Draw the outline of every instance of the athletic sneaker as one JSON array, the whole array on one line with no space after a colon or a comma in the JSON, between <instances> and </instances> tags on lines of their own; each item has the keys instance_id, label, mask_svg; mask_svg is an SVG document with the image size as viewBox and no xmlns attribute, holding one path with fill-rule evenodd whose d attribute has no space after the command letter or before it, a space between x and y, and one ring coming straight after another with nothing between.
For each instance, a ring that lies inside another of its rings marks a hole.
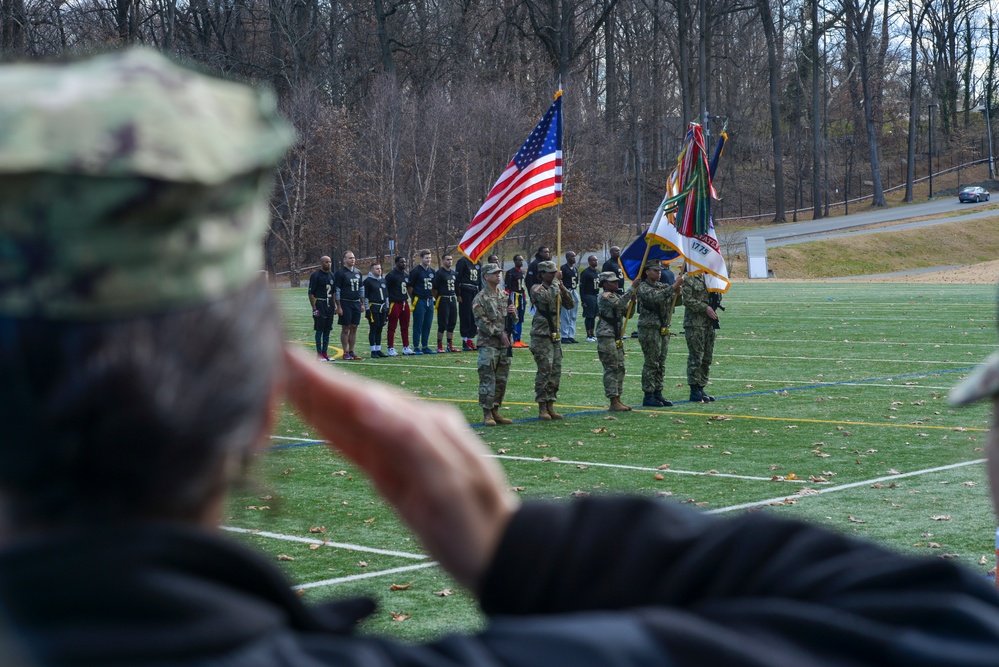
<instances>
[{"instance_id":1,"label":"athletic sneaker","mask_svg":"<svg viewBox=\"0 0 999 667\"><path fill-rule=\"evenodd\" d=\"M597 342L597 338L591 336L586 338L586 342L590 343L595 342Z\"/></svg>"},{"instance_id":2,"label":"athletic sneaker","mask_svg":"<svg viewBox=\"0 0 999 667\"><path fill-rule=\"evenodd\" d=\"M424 347L422 350L422 354L429 355L436 354L437 352L428 347Z\"/></svg>"},{"instance_id":3,"label":"athletic sneaker","mask_svg":"<svg viewBox=\"0 0 999 667\"><path fill-rule=\"evenodd\" d=\"M355 355L351 352L344 352L343 355L343 360L353 360Z\"/></svg>"},{"instance_id":4,"label":"athletic sneaker","mask_svg":"<svg viewBox=\"0 0 999 667\"><path fill-rule=\"evenodd\" d=\"M442 345L438 345L437 348L436 353L442 354L445 353L445 350Z\"/></svg>"},{"instance_id":5,"label":"athletic sneaker","mask_svg":"<svg viewBox=\"0 0 999 667\"><path fill-rule=\"evenodd\" d=\"M479 348L473 343L475 342L469 341L468 346L470 351L475 351Z\"/></svg>"},{"instance_id":6,"label":"athletic sneaker","mask_svg":"<svg viewBox=\"0 0 999 667\"><path fill-rule=\"evenodd\" d=\"M423 353L422 349L418 348L412 348L412 354L417 355L422 355Z\"/></svg>"},{"instance_id":7,"label":"athletic sneaker","mask_svg":"<svg viewBox=\"0 0 999 667\"><path fill-rule=\"evenodd\" d=\"M470 351L471 349L467 340L463 340L462 345L462 351Z\"/></svg>"},{"instance_id":8,"label":"athletic sneaker","mask_svg":"<svg viewBox=\"0 0 999 667\"><path fill-rule=\"evenodd\" d=\"M459 350L456 349L453 345L454 344L448 344L446 350L447 352L452 353L457 353Z\"/></svg>"},{"instance_id":9,"label":"athletic sneaker","mask_svg":"<svg viewBox=\"0 0 999 667\"><path fill-rule=\"evenodd\" d=\"M358 354L352 352L351 355L351 360L354 361L358 361L362 360L362 356L361 358Z\"/></svg>"},{"instance_id":10,"label":"athletic sneaker","mask_svg":"<svg viewBox=\"0 0 999 667\"><path fill-rule=\"evenodd\" d=\"M413 348L408 346L403 348L403 355L407 356L416 354L416 352L414 352Z\"/></svg>"},{"instance_id":11,"label":"athletic sneaker","mask_svg":"<svg viewBox=\"0 0 999 667\"><path fill-rule=\"evenodd\" d=\"M387 356L390 357L394 357L399 356L395 348L391 347L388 352Z\"/></svg>"},{"instance_id":12,"label":"athletic sneaker","mask_svg":"<svg viewBox=\"0 0 999 667\"><path fill-rule=\"evenodd\" d=\"M525 348L529 347L529 346L521 341L515 341L512 346L512 347L517 348Z\"/></svg>"}]
</instances>

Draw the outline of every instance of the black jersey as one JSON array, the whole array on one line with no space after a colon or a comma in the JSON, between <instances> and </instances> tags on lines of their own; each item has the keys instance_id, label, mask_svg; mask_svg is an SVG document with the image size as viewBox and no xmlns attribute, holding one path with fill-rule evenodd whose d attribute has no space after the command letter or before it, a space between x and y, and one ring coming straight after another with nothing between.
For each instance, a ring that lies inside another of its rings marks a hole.
<instances>
[{"instance_id":1,"label":"black jersey","mask_svg":"<svg viewBox=\"0 0 999 667\"><path fill-rule=\"evenodd\" d=\"M408 288L408 274L395 268L386 276L385 280L388 291L389 301L395 303L409 301Z\"/></svg>"},{"instance_id":2,"label":"black jersey","mask_svg":"<svg viewBox=\"0 0 999 667\"><path fill-rule=\"evenodd\" d=\"M579 285L579 272L577 266L573 265L571 268L567 263L562 265L561 269L562 277L561 279L564 286L570 291L575 291Z\"/></svg>"},{"instance_id":3,"label":"black jersey","mask_svg":"<svg viewBox=\"0 0 999 667\"><path fill-rule=\"evenodd\" d=\"M530 291L535 284L541 282L537 270L538 265L542 260L536 256L529 264L526 272L525 281L526 290Z\"/></svg>"},{"instance_id":4,"label":"black jersey","mask_svg":"<svg viewBox=\"0 0 999 667\"><path fill-rule=\"evenodd\" d=\"M512 293L523 293L525 289L525 274L523 270L515 266L508 270L505 275L505 287L507 292Z\"/></svg>"},{"instance_id":5,"label":"black jersey","mask_svg":"<svg viewBox=\"0 0 999 667\"><path fill-rule=\"evenodd\" d=\"M410 272L409 277L409 286L412 287L414 296L422 298L432 298L432 292L435 273L432 268L419 265Z\"/></svg>"},{"instance_id":6,"label":"black jersey","mask_svg":"<svg viewBox=\"0 0 999 667\"><path fill-rule=\"evenodd\" d=\"M467 289L478 290L481 286L481 263L472 263L467 257L463 257L457 261L455 273L458 287Z\"/></svg>"},{"instance_id":7,"label":"black jersey","mask_svg":"<svg viewBox=\"0 0 999 667\"><path fill-rule=\"evenodd\" d=\"M335 273L334 283L336 298L342 302L359 302L363 295L362 282L362 274L356 267L352 268L342 267Z\"/></svg>"},{"instance_id":8,"label":"black jersey","mask_svg":"<svg viewBox=\"0 0 999 667\"><path fill-rule=\"evenodd\" d=\"M607 272L614 272L618 277L619 290L624 284L624 275L618 260L614 259L609 259L602 265L602 271Z\"/></svg>"},{"instance_id":9,"label":"black jersey","mask_svg":"<svg viewBox=\"0 0 999 667\"><path fill-rule=\"evenodd\" d=\"M328 304L333 295L334 275L332 272L325 272L321 270L317 270L310 275L309 288L309 295L318 300L326 300Z\"/></svg>"},{"instance_id":10,"label":"black jersey","mask_svg":"<svg viewBox=\"0 0 999 667\"><path fill-rule=\"evenodd\" d=\"M387 312L388 308L388 291L385 277L378 277L373 274L369 273L362 283L367 307L378 312Z\"/></svg>"},{"instance_id":11,"label":"black jersey","mask_svg":"<svg viewBox=\"0 0 999 667\"><path fill-rule=\"evenodd\" d=\"M450 297L455 296L456 282L456 275L453 269L446 269L442 267L437 270L434 277L432 287L440 297Z\"/></svg>"},{"instance_id":12,"label":"black jersey","mask_svg":"<svg viewBox=\"0 0 999 667\"><path fill-rule=\"evenodd\" d=\"M599 296L600 292L599 276L599 272L596 268L588 267L580 273L580 292L581 296Z\"/></svg>"}]
</instances>

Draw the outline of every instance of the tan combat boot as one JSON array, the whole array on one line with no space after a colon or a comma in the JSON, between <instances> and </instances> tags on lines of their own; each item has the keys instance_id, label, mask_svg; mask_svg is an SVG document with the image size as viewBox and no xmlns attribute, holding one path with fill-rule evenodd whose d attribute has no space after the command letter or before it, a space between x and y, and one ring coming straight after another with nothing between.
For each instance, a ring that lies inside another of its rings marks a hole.
<instances>
[{"instance_id":1,"label":"tan combat boot","mask_svg":"<svg viewBox=\"0 0 999 667\"><path fill-rule=\"evenodd\" d=\"M630 411L633 409L631 407L623 403L620 399L620 397L612 397L610 400L610 405L609 410L613 412L621 412Z\"/></svg>"},{"instance_id":2,"label":"tan combat boot","mask_svg":"<svg viewBox=\"0 0 999 667\"><path fill-rule=\"evenodd\" d=\"M552 418L548 411L546 402L538 402L539 409L539 413L538 418L543 421L550 421Z\"/></svg>"},{"instance_id":3,"label":"tan combat boot","mask_svg":"<svg viewBox=\"0 0 999 667\"><path fill-rule=\"evenodd\" d=\"M493 412L489 409L483 408L483 426L496 426L497 424L496 420L494 419Z\"/></svg>"},{"instance_id":4,"label":"tan combat boot","mask_svg":"<svg viewBox=\"0 0 999 667\"><path fill-rule=\"evenodd\" d=\"M563 415L557 413L554 409L554 401L547 401L546 406L547 411L552 420L559 420L563 419Z\"/></svg>"},{"instance_id":5,"label":"tan combat boot","mask_svg":"<svg viewBox=\"0 0 999 667\"><path fill-rule=\"evenodd\" d=\"M492 408L491 413L492 417L496 424L509 424L513 423L513 420L502 416L499 412L499 408Z\"/></svg>"}]
</instances>

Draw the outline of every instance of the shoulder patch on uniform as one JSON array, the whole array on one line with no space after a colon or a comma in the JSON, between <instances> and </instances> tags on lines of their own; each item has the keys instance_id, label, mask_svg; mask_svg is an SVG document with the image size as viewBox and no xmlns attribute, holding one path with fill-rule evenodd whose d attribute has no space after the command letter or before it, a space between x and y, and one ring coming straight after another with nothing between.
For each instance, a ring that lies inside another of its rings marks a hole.
<instances>
[{"instance_id":1,"label":"shoulder patch on uniform","mask_svg":"<svg viewBox=\"0 0 999 667\"><path fill-rule=\"evenodd\" d=\"M536 284L532 287L532 292L536 292L540 290L542 288L542 284L540 283Z\"/></svg>"},{"instance_id":2,"label":"shoulder patch on uniform","mask_svg":"<svg viewBox=\"0 0 999 667\"><path fill-rule=\"evenodd\" d=\"M613 298L613 294L610 292L603 292L601 296L601 298Z\"/></svg>"}]
</instances>

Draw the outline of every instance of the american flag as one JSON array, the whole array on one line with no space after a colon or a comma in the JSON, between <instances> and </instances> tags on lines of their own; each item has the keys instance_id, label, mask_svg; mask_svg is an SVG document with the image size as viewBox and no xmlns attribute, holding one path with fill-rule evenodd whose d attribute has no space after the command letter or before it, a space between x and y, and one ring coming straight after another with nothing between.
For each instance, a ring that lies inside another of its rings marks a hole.
<instances>
[{"instance_id":1,"label":"american flag","mask_svg":"<svg viewBox=\"0 0 999 667\"><path fill-rule=\"evenodd\" d=\"M558 91L553 103L490 191L458 246L459 250L475 263L516 224L534 212L561 203L562 177L562 138L560 118L561 108L561 91Z\"/></svg>"}]
</instances>

